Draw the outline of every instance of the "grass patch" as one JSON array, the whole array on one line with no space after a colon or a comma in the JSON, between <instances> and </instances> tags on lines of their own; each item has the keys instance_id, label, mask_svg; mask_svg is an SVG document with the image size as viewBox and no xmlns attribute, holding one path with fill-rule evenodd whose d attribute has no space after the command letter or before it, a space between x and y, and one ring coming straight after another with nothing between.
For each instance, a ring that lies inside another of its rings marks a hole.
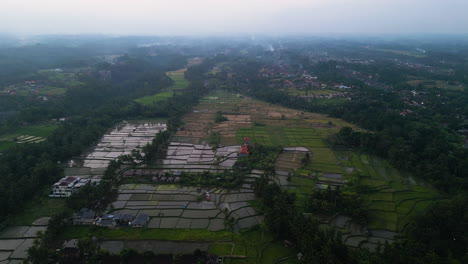
<instances>
[{"instance_id":1,"label":"grass patch","mask_svg":"<svg viewBox=\"0 0 468 264\"><path fill-rule=\"evenodd\" d=\"M161 101L163 101L174 96L177 93L174 91L165 91L167 92L162 92L154 95L148 96L143 97L135 100L135 101L144 105L148 105Z\"/></svg>"},{"instance_id":2,"label":"grass patch","mask_svg":"<svg viewBox=\"0 0 468 264\"><path fill-rule=\"evenodd\" d=\"M86 226L68 226L61 235L61 239L85 238L90 234L100 239L125 240L155 239L173 241L230 241L232 238L232 233L228 231L217 231L215 232L202 229L165 229L135 228L129 228L111 229L94 226L90 227Z\"/></svg>"},{"instance_id":3,"label":"grass patch","mask_svg":"<svg viewBox=\"0 0 468 264\"><path fill-rule=\"evenodd\" d=\"M67 210L65 207L65 199L57 198L52 198L45 197L38 199L34 199L27 203L24 211L17 215L12 218L10 222L13 225L30 225L38 218L47 216L51 217L59 214Z\"/></svg>"},{"instance_id":4,"label":"grass patch","mask_svg":"<svg viewBox=\"0 0 468 264\"><path fill-rule=\"evenodd\" d=\"M0 151L3 151L9 148L14 146L15 144L15 142L9 141L0 141Z\"/></svg>"},{"instance_id":5,"label":"grass patch","mask_svg":"<svg viewBox=\"0 0 468 264\"><path fill-rule=\"evenodd\" d=\"M381 229L385 230L394 231L398 230L397 226L398 220L398 215L394 212L388 212L377 210L370 210L368 215L369 217L369 228L372 229Z\"/></svg>"},{"instance_id":6,"label":"grass patch","mask_svg":"<svg viewBox=\"0 0 468 264\"><path fill-rule=\"evenodd\" d=\"M177 185L161 185L156 189L159 191L175 191L179 189L179 186Z\"/></svg>"},{"instance_id":7,"label":"grass patch","mask_svg":"<svg viewBox=\"0 0 468 264\"><path fill-rule=\"evenodd\" d=\"M233 250L233 244L229 243L212 243L214 244L210 244L208 251L210 254L214 254L219 256L230 255L232 255L231 254Z\"/></svg>"},{"instance_id":8,"label":"grass patch","mask_svg":"<svg viewBox=\"0 0 468 264\"><path fill-rule=\"evenodd\" d=\"M290 248L286 248L279 243L273 243L271 244L270 244L263 250L262 255L261 262L259 263L273 263L275 260L286 257L294 257L283 262L278 262L281 263L299 263L296 256L297 252Z\"/></svg>"},{"instance_id":9,"label":"grass patch","mask_svg":"<svg viewBox=\"0 0 468 264\"><path fill-rule=\"evenodd\" d=\"M58 126L59 125L51 124L46 124L42 125L33 125L17 129L14 133L17 134L22 135L22 134L34 136L39 137L46 137L50 135Z\"/></svg>"}]
</instances>

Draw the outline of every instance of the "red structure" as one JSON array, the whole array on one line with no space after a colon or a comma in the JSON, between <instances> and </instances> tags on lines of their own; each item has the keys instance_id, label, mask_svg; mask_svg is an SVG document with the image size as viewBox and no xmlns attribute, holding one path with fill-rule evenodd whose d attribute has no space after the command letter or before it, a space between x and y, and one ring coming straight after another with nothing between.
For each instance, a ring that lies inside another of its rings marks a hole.
<instances>
[{"instance_id":1,"label":"red structure","mask_svg":"<svg viewBox=\"0 0 468 264\"><path fill-rule=\"evenodd\" d=\"M244 144L244 145L241 146L241 152L240 150L239 154L243 154L247 155L249 154L248 150L248 146Z\"/></svg>"}]
</instances>

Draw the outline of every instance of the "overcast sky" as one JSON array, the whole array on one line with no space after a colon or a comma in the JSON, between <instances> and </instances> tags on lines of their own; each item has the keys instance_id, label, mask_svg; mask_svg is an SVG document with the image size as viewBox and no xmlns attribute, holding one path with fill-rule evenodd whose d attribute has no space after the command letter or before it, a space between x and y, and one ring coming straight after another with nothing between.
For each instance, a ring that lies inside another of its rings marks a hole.
<instances>
[{"instance_id":1,"label":"overcast sky","mask_svg":"<svg viewBox=\"0 0 468 264\"><path fill-rule=\"evenodd\" d=\"M251 33L282 34L315 33L446 33L468 33L468 0L0 0L0 32L22 34L50 34L63 33L70 34L85 33L165 35Z\"/></svg>"}]
</instances>

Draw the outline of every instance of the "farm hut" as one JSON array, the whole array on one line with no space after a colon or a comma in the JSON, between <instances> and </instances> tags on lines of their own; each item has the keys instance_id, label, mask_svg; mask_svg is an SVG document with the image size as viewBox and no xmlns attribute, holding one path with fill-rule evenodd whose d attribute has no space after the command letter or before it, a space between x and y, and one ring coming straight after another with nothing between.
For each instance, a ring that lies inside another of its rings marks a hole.
<instances>
[{"instance_id":1,"label":"farm hut","mask_svg":"<svg viewBox=\"0 0 468 264\"><path fill-rule=\"evenodd\" d=\"M68 263L72 263L75 261L79 260L80 252L80 250L78 246L78 239L72 239L64 242L62 248L62 253L64 260Z\"/></svg>"},{"instance_id":2,"label":"farm hut","mask_svg":"<svg viewBox=\"0 0 468 264\"><path fill-rule=\"evenodd\" d=\"M140 214L132 221L131 226L134 227L146 227L147 224L149 220L149 216L146 214Z\"/></svg>"},{"instance_id":3,"label":"farm hut","mask_svg":"<svg viewBox=\"0 0 468 264\"><path fill-rule=\"evenodd\" d=\"M107 214L103 214L96 222L96 225L104 227L114 227L114 215Z\"/></svg>"}]
</instances>

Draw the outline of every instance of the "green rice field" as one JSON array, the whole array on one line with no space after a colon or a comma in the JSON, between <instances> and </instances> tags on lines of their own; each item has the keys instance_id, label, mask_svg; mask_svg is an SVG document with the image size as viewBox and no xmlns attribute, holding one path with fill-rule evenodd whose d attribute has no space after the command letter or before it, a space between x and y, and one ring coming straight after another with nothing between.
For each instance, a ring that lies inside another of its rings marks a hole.
<instances>
[{"instance_id":1,"label":"green rice field","mask_svg":"<svg viewBox=\"0 0 468 264\"><path fill-rule=\"evenodd\" d=\"M184 78L185 69L176 71L172 71L165 73L174 81L173 85L161 92L156 94L139 98L135 100L135 101L144 105L149 105L158 102L166 100L172 97L178 93L178 91L182 90L188 87L189 81Z\"/></svg>"},{"instance_id":2,"label":"green rice field","mask_svg":"<svg viewBox=\"0 0 468 264\"><path fill-rule=\"evenodd\" d=\"M0 151L5 150L13 146L18 143L18 144L25 143L36 143L40 142L45 141L48 136L58 127L54 124L45 124L43 125L34 125L22 127L17 129L0 134Z\"/></svg>"}]
</instances>

